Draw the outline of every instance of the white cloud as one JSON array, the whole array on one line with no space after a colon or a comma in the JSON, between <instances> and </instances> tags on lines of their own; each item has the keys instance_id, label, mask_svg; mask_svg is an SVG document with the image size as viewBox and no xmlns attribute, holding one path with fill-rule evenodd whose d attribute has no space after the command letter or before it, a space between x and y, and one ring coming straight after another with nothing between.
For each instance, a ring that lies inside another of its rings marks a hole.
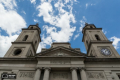
<instances>
[{"instance_id":1,"label":"white cloud","mask_svg":"<svg viewBox=\"0 0 120 80\"><path fill-rule=\"evenodd\" d=\"M17 37L18 35L17 34L22 30L20 29L26 27L26 23L24 19L23 20L22 16L19 15L16 11L17 5L15 1L16 0L0 0L0 26L2 30L5 30L8 35L9 36L4 36L4 34L0 34L0 56L2 57L4 55L11 45L11 41L14 41Z\"/></svg>"},{"instance_id":2,"label":"white cloud","mask_svg":"<svg viewBox=\"0 0 120 80\"><path fill-rule=\"evenodd\" d=\"M4 55L7 51L11 45L11 41L12 43L18 36L19 35L8 36L4 36L0 35L0 57L3 57Z\"/></svg>"},{"instance_id":3,"label":"white cloud","mask_svg":"<svg viewBox=\"0 0 120 80\"><path fill-rule=\"evenodd\" d=\"M34 19L34 22L38 22L38 20Z\"/></svg>"},{"instance_id":4,"label":"white cloud","mask_svg":"<svg viewBox=\"0 0 120 80\"><path fill-rule=\"evenodd\" d=\"M73 0L76 2L77 2L77 0Z\"/></svg>"},{"instance_id":5,"label":"white cloud","mask_svg":"<svg viewBox=\"0 0 120 80\"><path fill-rule=\"evenodd\" d=\"M49 14L52 12L52 5L50 3L46 2L43 3L36 8L39 10L39 14L38 15L39 17L43 16L43 20L46 22L48 22L52 24L54 23L52 19L54 18Z\"/></svg>"},{"instance_id":6,"label":"white cloud","mask_svg":"<svg viewBox=\"0 0 120 80\"><path fill-rule=\"evenodd\" d=\"M30 0L31 3L36 4L36 0Z\"/></svg>"},{"instance_id":7,"label":"white cloud","mask_svg":"<svg viewBox=\"0 0 120 80\"><path fill-rule=\"evenodd\" d=\"M42 2L37 8L37 9L39 12L38 16L40 17L43 16L43 20L47 23L51 24L53 26L46 26L44 25L43 27L45 31L46 29L47 35L48 36L43 36L42 39L43 44L45 44L44 46L48 45L52 45L50 44L54 41L55 42L66 42L70 41L71 37L72 37L73 33L74 32L76 28L75 26L71 26L70 23L75 23L76 21L74 16L72 12L72 5L73 1L69 0L66 1L66 0L65 1L65 2L60 1L62 0L58 0L58 2L54 3L54 5L55 9L53 11L53 6L51 5L51 1L42 0ZM68 7L69 10L67 11L64 9L62 8L64 7ZM58 12L58 13L56 16L54 13L56 9ZM70 5L65 5L68 3L70 3ZM59 27L59 31L58 29Z\"/></svg>"},{"instance_id":8,"label":"white cloud","mask_svg":"<svg viewBox=\"0 0 120 80\"><path fill-rule=\"evenodd\" d=\"M85 23L87 20L85 17L84 15L82 20L80 20L80 26L79 31L80 33L85 25Z\"/></svg>"},{"instance_id":9,"label":"white cloud","mask_svg":"<svg viewBox=\"0 0 120 80\"><path fill-rule=\"evenodd\" d=\"M0 22L0 26L3 30L8 31L6 32L10 35L13 33L15 33L19 31L20 30L22 29L20 28L26 27L26 23L22 17L15 11L13 7L17 6L16 5L16 3L11 1L12 0L10 0L12 3L9 2L9 0L6 0L2 2L0 0L0 19L1 17ZM4 2L5 5L3 5Z\"/></svg>"},{"instance_id":10,"label":"white cloud","mask_svg":"<svg viewBox=\"0 0 120 80\"><path fill-rule=\"evenodd\" d=\"M79 34L76 34L74 38L74 40L79 37Z\"/></svg>"},{"instance_id":11,"label":"white cloud","mask_svg":"<svg viewBox=\"0 0 120 80\"><path fill-rule=\"evenodd\" d=\"M3 5L5 5L3 6L7 9L15 9L13 8L17 7L16 1L14 0L0 0L0 4Z\"/></svg>"},{"instance_id":12,"label":"white cloud","mask_svg":"<svg viewBox=\"0 0 120 80\"><path fill-rule=\"evenodd\" d=\"M92 6L97 5L92 3L90 4L91 3L86 3L85 5L87 10L88 6Z\"/></svg>"},{"instance_id":13,"label":"white cloud","mask_svg":"<svg viewBox=\"0 0 120 80\"><path fill-rule=\"evenodd\" d=\"M44 34L43 36L42 34L42 39L43 41L39 43L38 50L37 48L37 53L42 51L41 50L41 49L47 47L45 46L49 44L50 46L52 44L52 40L50 36L45 38Z\"/></svg>"},{"instance_id":14,"label":"white cloud","mask_svg":"<svg viewBox=\"0 0 120 80\"><path fill-rule=\"evenodd\" d=\"M101 31L105 34L107 34L107 31L103 30Z\"/></svg>"},{"instance_id":15,"label":"white cloud","mask_svg":"<svg viewBox=\"0 0 120 80\"><path fill-rule=\"evenodd\" d=\"M115 37L111 37L110 40L114 42L112 43L116 50L117 49L118 49L120 45L119 46L120 38L118 38L114 36Z\"/></svg>"},{"instance_id":16,"label":"white cloud","mask_svg":"<svg viewBox=\"0 0 120 80\"><path fill-rule=\"evenodd\" d=\"M95 5L97 4L91 4L91 6Z\"/></svg>"},{"instance_id":17,"label":"white cloud","mask_svg":"<svg viewBox=\"0 0 120 80\"><path fill-rule=\"evenodd\" d=\"M42 42L40 42L37 50L37 53L41 52L41 49L47 47L45 46L47 45Z\"/></svg>"},{"instance_id":18,"label":"white cloud","mask_svg":"<svg viewBox=\"0 0 120 80\"><path fill-rule=\"evenodd\" d=\"M21 12L24 14L26 14L26 12L24 11Z\"/></svg>"},{"instance_id":19,"label":"white cloud","mask_svg":"<svg viewBox=\"0 0 120 80\"><path fill-rule=\"evenodd\" d=\"M89 4L87 2L86 5L86 10Z\"/></svg>"}]
</instances>

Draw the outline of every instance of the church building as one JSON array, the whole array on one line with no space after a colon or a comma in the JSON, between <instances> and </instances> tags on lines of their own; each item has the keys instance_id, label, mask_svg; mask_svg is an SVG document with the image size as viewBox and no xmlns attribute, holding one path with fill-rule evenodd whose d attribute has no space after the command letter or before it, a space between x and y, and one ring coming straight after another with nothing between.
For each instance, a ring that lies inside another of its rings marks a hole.
<instances>
[{"instance_id":1,"label":"church building","mask_svg":"<svg viewBox=\"0 0 120 80\"><path fill-rule=\"evenodd\" d=\"M0 79L3 80L120 80L120 56L116 50L113 46L111 41L109 41L102 31L102 28L97 28L94 24L90 24L86 23L82 31L83 35L82 41L84 42L87 52L88 53L85 53L81 52L79 48L72 48L69 42L56 42L52 43L50 48L49 49L43 48L40 53L36 53L38 46L41 41L41 37L40 36L41 30L38 25L39 24L33 25L31 25L27 28L23 28L22 31L18 37L12 44L8 51L6 52L5 56L0 58Z\"/></svg>"}]
</instances>

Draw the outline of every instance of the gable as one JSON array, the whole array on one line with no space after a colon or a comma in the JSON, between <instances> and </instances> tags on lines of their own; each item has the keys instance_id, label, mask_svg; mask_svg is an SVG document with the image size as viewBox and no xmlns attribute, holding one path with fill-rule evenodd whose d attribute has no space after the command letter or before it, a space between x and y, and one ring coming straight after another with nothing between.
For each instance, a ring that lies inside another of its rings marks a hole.
<instances>
[{"instance_id":1,"label":"gable","mask_svg":"<svg viewBox=\"0 0 120 80\"><path fill-rule=\"evenodd\" d=\"M52 52L51 52L47 54L44 55L46 56L78 56L78 54L71 53L63 50L57 50Z\"/></svg>"},{"instance_id":2,"label":"gable","mask_svg":"<svg viewBox=\"0 0 120 80\"><path fill-rule=\"evenodd\" d=\"M62 47L56 47L58 48L49 49L40 53L37 54L37 56L62 56L60 57L65 56L86 56L86 54L82 53L79 51L75 51L75 50Z\"/></svg>"}]
</instances>

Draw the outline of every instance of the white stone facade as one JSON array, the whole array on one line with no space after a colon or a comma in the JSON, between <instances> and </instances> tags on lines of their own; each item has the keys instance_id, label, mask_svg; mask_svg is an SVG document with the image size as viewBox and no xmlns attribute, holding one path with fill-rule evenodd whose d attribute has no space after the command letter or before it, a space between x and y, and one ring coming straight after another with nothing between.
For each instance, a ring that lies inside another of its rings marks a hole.
<instances>
[{"instance_id":1,"label":"white stone facade","mask_svg":"<svg viewBox=\"0 0 120 80\"><path fill-rule=\"evenodd\" d=\"M6 73L7 74L17 74L16 79L2 79L5 80L119 80L120 74L120 60L119 55L112 45L112 42L108 41L104 34L103 33L101 28L97 28L92 24L86 24L84 28L83 29L83 42L85 43L86 51L87 49L87 54L81 52L79 48L74 48L76 49L71 48L71 47L70 43L52 43L51 48L47 49L42 49L41 53L36 54L36 52L38 45L41 40L39 34L41 33L40 28L36 25L30 25L27 29L23 29L23 30L20 35L12 45L9 49L6 54L3 58L0 58L0 74Z\"/></svg>"}]
</instances>

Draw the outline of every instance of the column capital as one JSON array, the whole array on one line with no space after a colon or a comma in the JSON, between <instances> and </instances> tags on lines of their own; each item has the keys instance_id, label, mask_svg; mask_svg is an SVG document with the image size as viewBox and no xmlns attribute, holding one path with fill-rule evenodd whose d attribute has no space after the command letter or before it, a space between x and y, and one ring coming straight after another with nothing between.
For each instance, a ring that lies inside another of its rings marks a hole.
<instances>
[{"instance_id":1,"label":"column capital","mask_svg":"<svg viewBox=\"0 0 120 80\"><path fill-rule=\"evenodd\" d=\"M72 67L69 69L78 69L78 67Z\"/></svg>"},{"instance_id":2,"label":"column capital","mask_svg":"<svg viewBox=\"0 0 120 80\"><path fill-rule=\"evenodd\" d=\"M71 67L70 70L77 70L79 68L75 67Z\"/></svg>"},{"instance_id":3,"label":"column capital","mask_svg":"<svg viewBox=\"0 0 120 80\"><path fill-rule=\"evenodd\" d=\"M41 70L43 68L41 67L36 67L35 70L39 70L37 69Z\"/></svg>"},{"instance_id":4,"label":"column capital","mask_svg":"<svg viewBox=\"0 0 120 80\"><path fill-rule=\"evenodd\" d=\"M51 68L49 67L45 67L42 69L46 69L51 70Z\"/></svg>"},{"instance_id":5,"label":"column capital","mask_svg":"<svg viewBox=\"0 0 120 80\"><path fill-rule=\"evenodd\" d=\"M86 71L86 68L84 67L80 67L79 70L83 70Z\"/></svg>"}]
</instances>

